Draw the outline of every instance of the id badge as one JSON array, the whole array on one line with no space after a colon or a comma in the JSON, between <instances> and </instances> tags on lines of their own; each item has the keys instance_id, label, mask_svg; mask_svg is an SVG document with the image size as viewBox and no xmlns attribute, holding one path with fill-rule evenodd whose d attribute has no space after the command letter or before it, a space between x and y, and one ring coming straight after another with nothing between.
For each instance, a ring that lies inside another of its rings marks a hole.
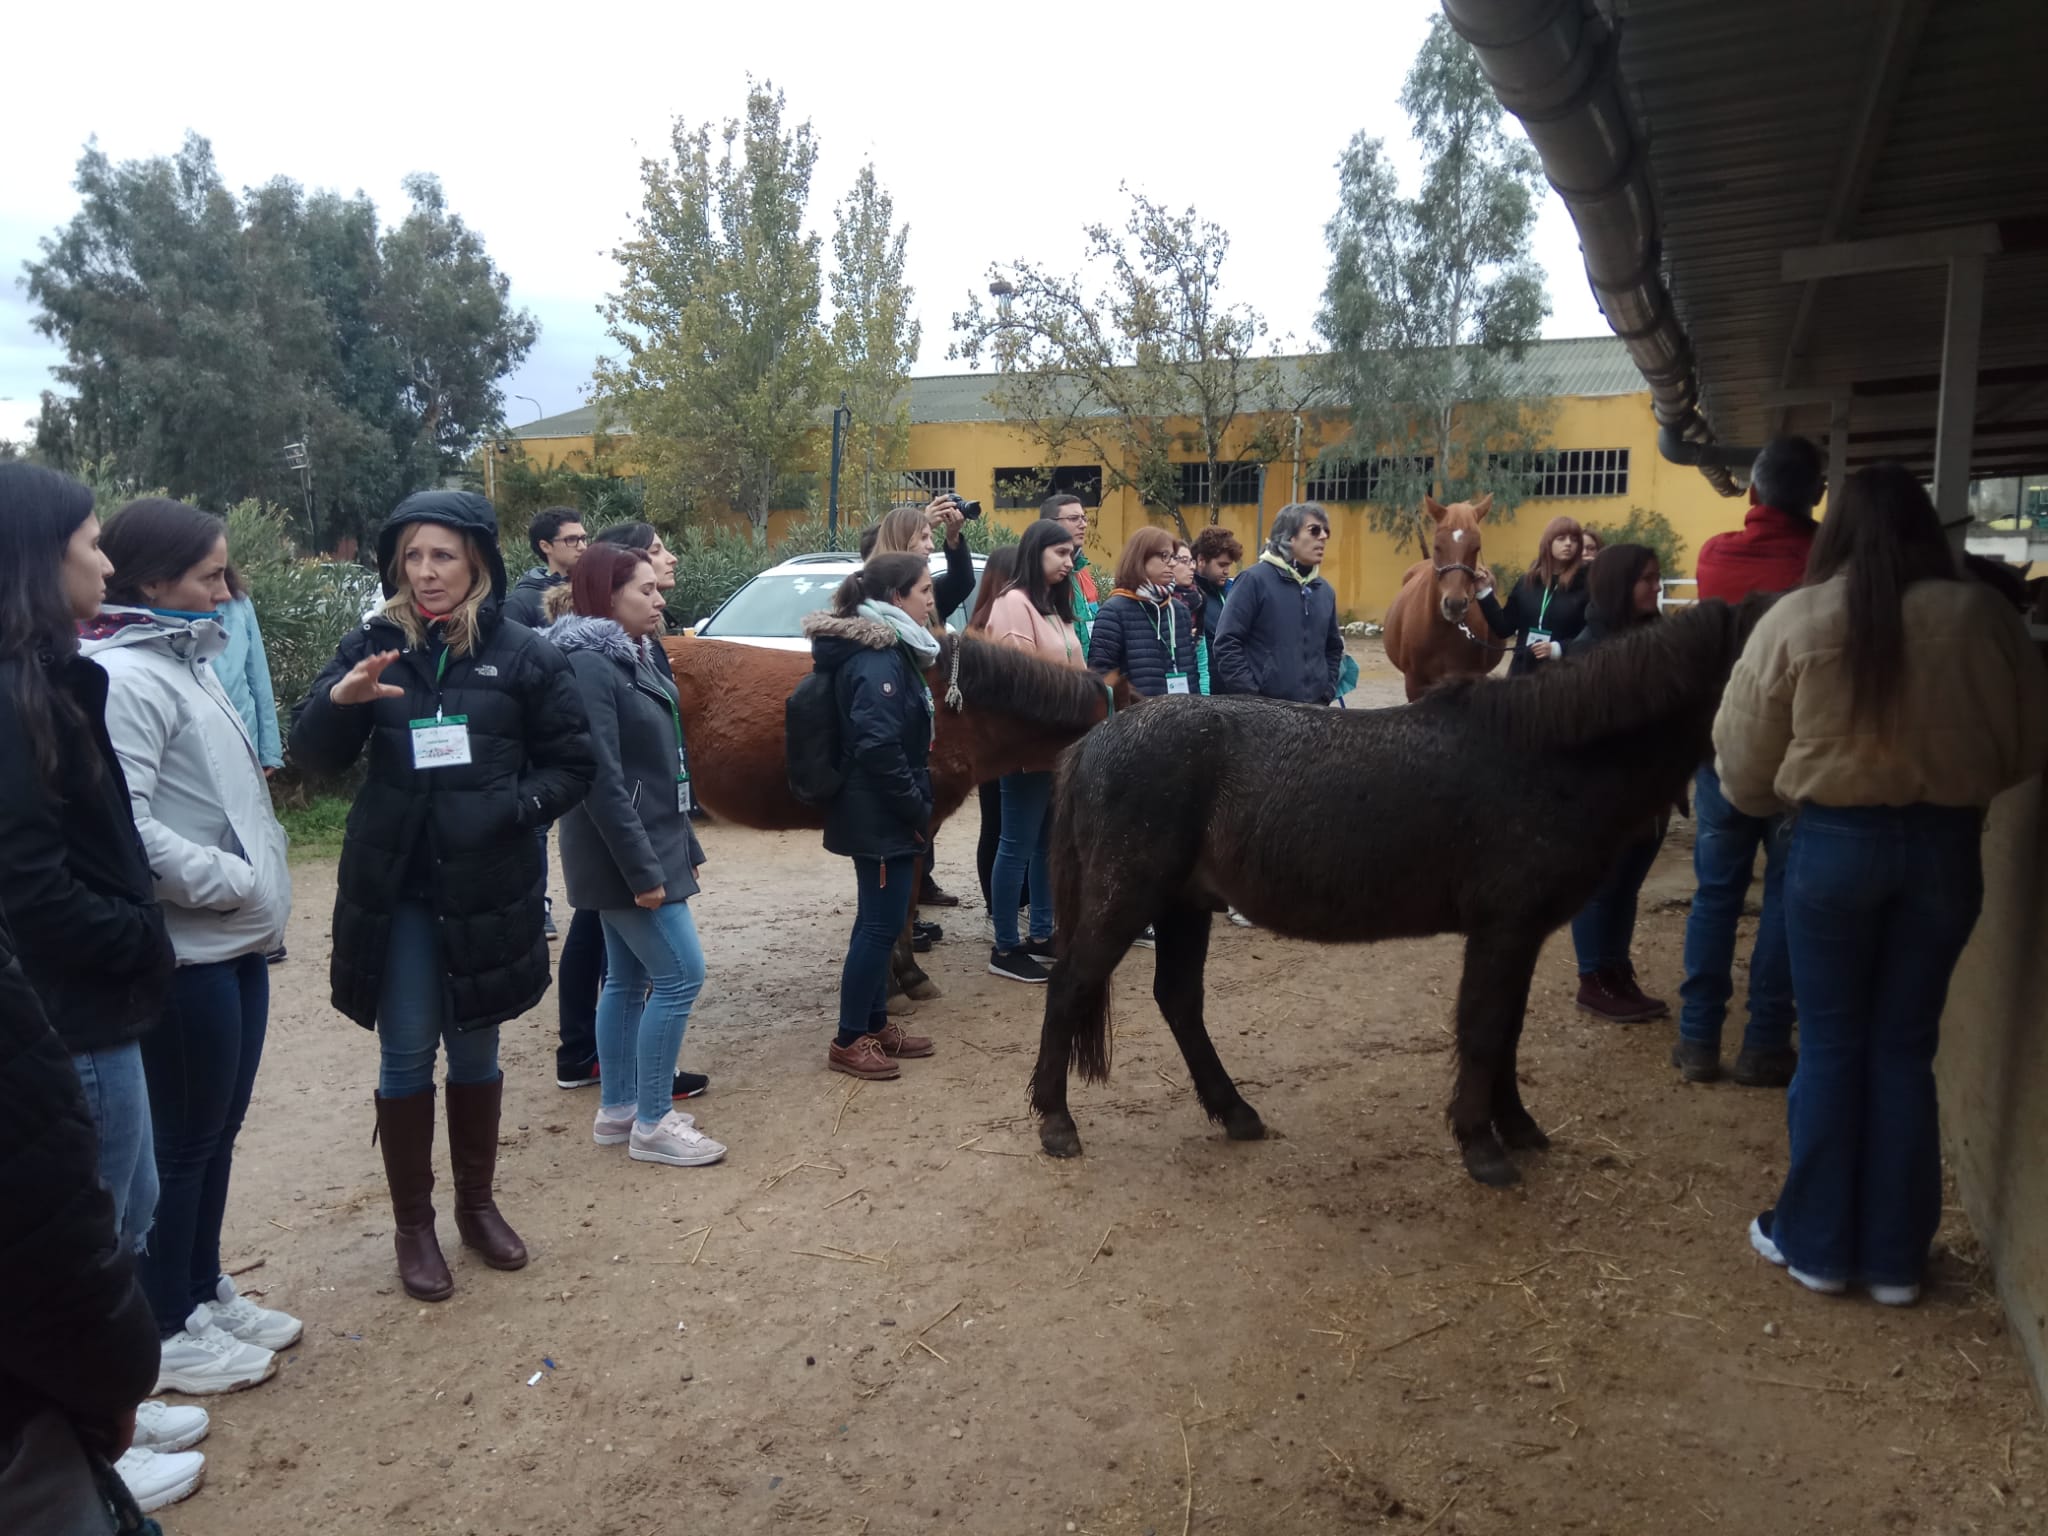
<instances>
[{"instance_id":1,"label":"id badge","mask_svg":"<svg viewBox=\"0 0 2048 1536\"><path fill-rule=\"evenodd\" d=\"M687 816L692 810L692 792L688 774L680 775L676 782L677 802L678 812Z\"/></svg>"},{"instance_id":2,"label":"id badge","mask_svg":"<svg viewBox=\"0 0 2048 1536\"><path fill-rule=\"evenodd\" d=\"M1189 682L1186 673L1172 672L1166 676L1167 691L1169 695L1186 695L1190 693Z\"/></svg>"},{"instance_id":3,"label":"id badge","mask_svg":"<svg viewBox=\"0 0 2048 1536\"><path fill-rule=\"evenodd\" d=\"M1551 632L1533 628L1528 631L1528 646L1533 649L1537 644L1550 642L1552 638Z\"/></svg>"},{"instance_id":4,"label":"id badge","mask_svg":"<svg viewBox=\"0 0 2048 1536\"><path fill-rule=\"evenodd\" d=\"M465 715L410 721L413 765L418 771L471 764L472 759Z\"/></svg>"}]
</instances>

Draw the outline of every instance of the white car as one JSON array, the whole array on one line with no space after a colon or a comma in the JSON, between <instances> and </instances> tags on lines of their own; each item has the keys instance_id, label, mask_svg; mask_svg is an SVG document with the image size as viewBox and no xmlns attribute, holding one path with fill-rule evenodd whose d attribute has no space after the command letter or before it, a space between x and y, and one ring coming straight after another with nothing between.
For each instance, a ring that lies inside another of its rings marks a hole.
<instances>
[{"instance_id":1,"label":"white car","mask_svg":"<svg viewBox=\"0 0 2048 1536\"><path fill-rule=\"evenodd\" d=\"M857 553L832 552L797 555L754 576L709 616L691 628L693 635L781 650L809 652L810 643L801 630L806 616L827 607L838 586L861 566ZM962 631L975 603L973 592L946 622L948 630ZM931 565L935 579L945 573L944 551L934 551ZM973 555L977 592L986 557Z\"/></svg>"}]
</instances>

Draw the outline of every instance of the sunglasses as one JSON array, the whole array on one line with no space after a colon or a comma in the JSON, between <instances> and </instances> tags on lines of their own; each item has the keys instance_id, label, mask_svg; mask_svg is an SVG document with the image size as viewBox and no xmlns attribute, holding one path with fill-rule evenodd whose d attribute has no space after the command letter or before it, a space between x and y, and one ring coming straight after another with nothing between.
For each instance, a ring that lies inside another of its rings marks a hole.
<instances>
[{"instance_id":1,"label":"sunglasses","mask_svg":"<svg viewBox=\"0 0 2048 1536\"><path fill-rule=\"evenodd\" d=\"M1311 537L1329 537L1329 528L1313 524L1309 524L1304 526L1302 531Z\"/></svg>"}]
</instances>

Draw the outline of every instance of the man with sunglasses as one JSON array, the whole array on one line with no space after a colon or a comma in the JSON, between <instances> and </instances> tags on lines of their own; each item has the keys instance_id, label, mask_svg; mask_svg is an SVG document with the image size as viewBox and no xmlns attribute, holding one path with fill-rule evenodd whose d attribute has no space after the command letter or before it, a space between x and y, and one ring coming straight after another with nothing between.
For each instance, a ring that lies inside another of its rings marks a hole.
<instances>
[{"instance_id":1,"label":"man with sunglasses","mask_svg":"<svg viewBox=\"0 0 2048 1536\"><path fill-rule=\"evenodd\" d=\"M1266 550L1236 578L1214 634L1211 659L1215 691L1328 706L1336 696L1344 651L1334 591L1320 573L1330 533L1329 514L1317 503L1289 504L1277 514Z\"/></svg>"}]
</instances>

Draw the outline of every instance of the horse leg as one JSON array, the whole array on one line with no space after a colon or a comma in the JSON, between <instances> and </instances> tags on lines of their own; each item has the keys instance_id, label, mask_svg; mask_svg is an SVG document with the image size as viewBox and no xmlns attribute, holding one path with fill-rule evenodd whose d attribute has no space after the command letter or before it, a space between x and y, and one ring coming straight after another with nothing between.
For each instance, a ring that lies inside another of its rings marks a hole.
<instances>
[{"instance_id":1,"label":"horse leg","mask_svg":"<svg viewBox=\"0 0 2048 1536\"><path fill-rule=\"evenodd\" d=\"M1508 1038L1504 1062L1494 1084L1493 1125L1502 1142L1510 1150L1542 1150L1550 1148L1550 1139L1523 1104L1519 1091L1518 1070L1518 1049L1524 1023L1528 982L1523 985L1523 1007L1517 1010Z\"/></svg>"},{"instance_id":2,"label":"horse leg","mask_svg":"<svg viewBox=\"0 0 2048 1536\"><path fill-rule=\"evenodd\" d=\"M917 963L912 943L912 930L908 921L892 947L891 962L892 988L917 1001L928 1001L940 997L943 993Z\"/></svg>"},{"instance_id":3,"label":"horse leg","mask_svg":"<svg viewBox=\"0 0 2048 1536\"><path fill-rule=\"evenodd\" d=\"M1259 1115L1240 1095L1217 1054L1203 1021L1204 977L1213 914L1200 908L1175 907L1161 914L1153 923L1156 943L1154 997L1185 1059L1198 1100L1211 1120L1222 1124L1232 1140L1262 1140L1267 1132Z\"/></svg>"},{"instance_id":4,"label":"horse leg","mask_svg":"<svg viewBox=\"0 0 2048 1536\"><path fill-rule=\"evenodd\" d=\"M1512 1092L1513 1050L1543 934L1498 930L1469 935L1457 1001L1457 1075L1448 1115L1468 1172L1480 1182L1499 1188L1520 1180L1495 1129L1499 1078L1508 1073Z\"/></svg>"},{"instance_id":5,"label":"horse leg","mask_svg":"<svg viewBox=\"0 0 2048 1536\"><path fill-rule=\"evenodd\" d=\"M1040 1119L1041 1144L1051 1156L1069 1158L1081 1156L1082 1145L1068 1105L1067 1087L1070 1068L1077 1065L1094 1080L1106 1076L1108 1061L1108 1016L1110 979L1124 947L1107 945L1094 931L1077 934L1053 970L1047 988L1040 1049L1032 1075L1031 1106Z\"/></svg>"}]
</instances>

